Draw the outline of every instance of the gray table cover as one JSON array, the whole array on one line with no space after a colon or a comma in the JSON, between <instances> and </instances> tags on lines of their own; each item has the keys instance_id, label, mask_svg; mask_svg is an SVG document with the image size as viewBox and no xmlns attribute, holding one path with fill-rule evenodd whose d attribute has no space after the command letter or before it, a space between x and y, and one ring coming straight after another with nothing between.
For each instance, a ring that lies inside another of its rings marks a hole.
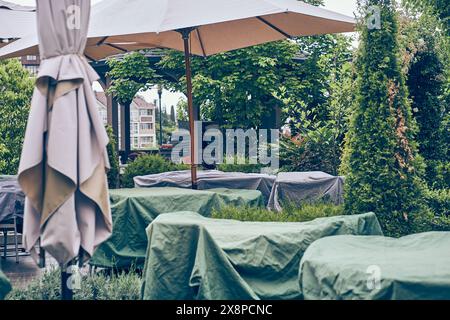
<instances>
[{"instance_id":1,"label":"gray table cover","mask_svg":"<svg viewBox=\"0 0 450 320\"><path fill-rule=\"evenodd\" d=\"M329 201L335 204L343 204L343 191L344 177L338 177L322 172L316 171L318 172L293 172L279 173L272 189L269 201L268 207L274 210L281 211L283 202L298 204L302 202L321 200Z\"/></svg>"},{"instance_id":2,"label":"gray table cover","mask_svg":"<svg viewBox=\"0 0 450 320\"><path fill-rule=\"evenodd\" d=\"M277 178L273 175L253 173L225 172L214 170L198 171L198 188L201 190L219 188L237 189L260 190L267 204L274 183ZM134 178L135 187L168 187L191 188L191 173L187 169L186 171L176 171L142 176L138 176Z\"/></svg>"},{"instance_id":3,"label":"gray table cover","mask_svg":"<svg viewBox=\"0 0 450 320\"><path fill-rule=\"evenodd\" d=\"M25 196L20 187L17 180L17 176L0 176L0 222L3 222L12 218L16 214L19 216L23 216L23 212L19 208L23 208Z\"/></svg>"}]
</instances>

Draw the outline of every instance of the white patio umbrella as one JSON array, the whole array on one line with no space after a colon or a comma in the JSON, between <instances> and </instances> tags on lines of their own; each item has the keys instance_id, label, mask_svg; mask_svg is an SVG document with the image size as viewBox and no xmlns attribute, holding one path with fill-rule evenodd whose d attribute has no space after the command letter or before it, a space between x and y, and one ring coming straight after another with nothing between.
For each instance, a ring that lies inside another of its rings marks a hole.
<instances>
[{"instance_id":1,"label":"white patio umbrella","mask_svg":"<svg viewBox=\"0 0 450 320\"><path fill-rule=\"evenodd\" d=\"M7 45L10 42L23 37L31 33L35 30L35 8L27 6L22 6L12 3L0 0L0 47Z\"/></svg>"},{"instance_id":2,"label":"white patio umbrella","mask_svg":"<svg viewBox=\"0 0 450 320\"><path fill-rule=\"evenodd\" d=\"M108 138L98 113L92 83L99 78L83 56L89 22L90 0L37 0L37 25L39 37L39 49L42 61L38 74L25 136L19 170L19 182L26 196L24 223L24 244L27 250L33 253L38 239L43 248L53 256L63 268L78 256L82 262L92 256L96 247L111 235L112 229L106 174L106 169L109 165L106 149ZM67 19L73 10L75 15L73 24Z\"/></svg>"},{"instance_id":3,"label":"white patio umbrella","mask_svg":"<svg viewBox=\"0 0 450 320\"><path fill-rule=\"evenodd\" d=\"M194 124L190 62L190 54L208 56L218 53L279 40L304 36L348 32L354 31L355 23L353 18L294 0L153 0L106 0L93 7L92 19L85 54L92 59L100 59L106 57L112 49L127 52L129 48L138 49L155 47L176 49L185 52L188 103L191 137L194 137ZM0 50L0 57L9 57L29 54L37 50L35 38L31 37L16 42ZM193 188L196 184L196 167L193 160L194 155L191 151L191 165ZM195 150L195 139L191 139L191 150Z\"/></svg>"}]
</instances>

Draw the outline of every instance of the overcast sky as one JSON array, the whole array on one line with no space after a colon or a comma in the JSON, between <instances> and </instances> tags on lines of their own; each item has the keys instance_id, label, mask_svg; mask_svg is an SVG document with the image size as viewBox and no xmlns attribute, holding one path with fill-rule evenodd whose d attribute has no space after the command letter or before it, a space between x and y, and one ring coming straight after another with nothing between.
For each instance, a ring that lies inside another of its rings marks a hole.
<instances>
[{"instance_id":1,"label":"overcast sky","mask_svg":"<svg viewBox=\"0 0 450 320\"><path fill-rule=\"evenodd\" d=\"M344 14L348 15L353 17L356 10L356 0L325 0L325 8ZM180 94L176 94L165 92L163 96L163 104L168 110L170 113L170 106L177 104L180 98L184 98L184 95ZM157 95L156 90L151 90L143 95L147 101L152 102L157 99ZM6 1L24 5L35 5L35 0L6 0ZM98 3L103 0L91 0L92 4ZM95 86L96 90L99 89L99 86ZM104 0L102 1L108 1Z\"/></svg>"}]
</instances>

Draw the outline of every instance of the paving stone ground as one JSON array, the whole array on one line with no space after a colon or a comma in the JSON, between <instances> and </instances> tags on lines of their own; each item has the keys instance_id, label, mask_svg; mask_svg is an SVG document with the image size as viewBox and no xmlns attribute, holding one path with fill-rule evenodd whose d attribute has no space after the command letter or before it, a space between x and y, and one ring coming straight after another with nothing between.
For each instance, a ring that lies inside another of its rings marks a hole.
<instances>
[{"instance_id":1,"label":"paving stone ground","mask_svg":"<svg viewBox=\"0 0 450 320\"><path fill-rule=\"evenodd\" d=\"M13 287L18 288L23 288L27 286L33 279L37 278L47 269L57 267L57 263L53 258L48 255L46 257L46 269L40 269L35 262L31 257L32 256L26 255L28 256L19 256L19 263L16 263L15 257L1 258L1 267L3 272L9 279Z\"/></svg>"}]
</instances>

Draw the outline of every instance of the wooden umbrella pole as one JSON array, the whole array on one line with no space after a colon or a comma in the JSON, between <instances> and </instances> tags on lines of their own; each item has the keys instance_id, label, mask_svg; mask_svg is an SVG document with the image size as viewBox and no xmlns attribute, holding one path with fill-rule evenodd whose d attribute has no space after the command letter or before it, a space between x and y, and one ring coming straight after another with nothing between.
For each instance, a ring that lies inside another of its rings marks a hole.
<instances>
[{"instance_id":1,"label":"wooden umbrella pole","mask_svg":"<svg viewBox=\"0 0 450 320\"><path fill-rule=\"evenodd\" d=\"M184 43L185 62L186 76L187 90L188 106L189 120L190 142L190 150L191 172L192 189L197 189L197 165L195 159L195 118L193 105L192 84L190 48L189 45L190 35L194 28L189 28L185 29L179 30L179 32L182 36Z\"/></svg>"}]
</instances>

